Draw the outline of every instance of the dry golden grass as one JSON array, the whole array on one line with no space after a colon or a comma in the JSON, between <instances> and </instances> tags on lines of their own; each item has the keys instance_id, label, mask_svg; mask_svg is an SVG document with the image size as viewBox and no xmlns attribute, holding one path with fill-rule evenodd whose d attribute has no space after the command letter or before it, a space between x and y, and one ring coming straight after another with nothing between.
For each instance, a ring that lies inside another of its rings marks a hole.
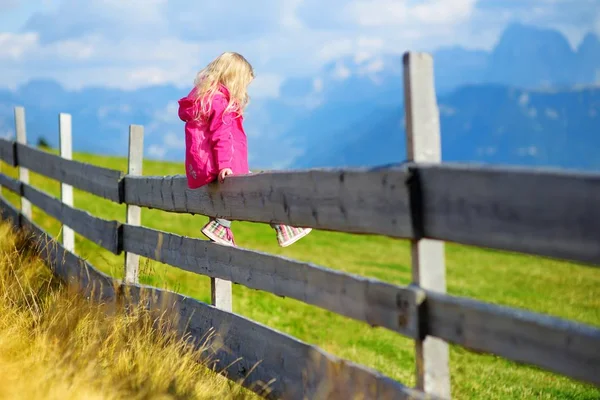
<instances>
[{"instance_id":1,"label":"dry golden grass","mask_svg":"<svg viewBox=\"0 0 600 400\"><path fill-rule=\"evenodd\" d=\"M102 305L93 304L69 290L55 278L39 258L29 250L23 237L15 234L7 224L0 224L0 372L0 398L7 399L223 399L259 398L207 368L208 349L194 349L174 333L161 333L148 313L140 309L126 314L120 311L106 312Z\"/></svg>"}]
</instances>

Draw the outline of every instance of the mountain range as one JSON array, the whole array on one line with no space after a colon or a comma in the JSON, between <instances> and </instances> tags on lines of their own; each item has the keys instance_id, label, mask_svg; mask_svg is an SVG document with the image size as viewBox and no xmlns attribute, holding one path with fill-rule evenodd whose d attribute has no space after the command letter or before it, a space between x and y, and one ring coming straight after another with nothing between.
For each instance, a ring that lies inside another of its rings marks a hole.
<instances>
[{"instance_id":1,"label":"mountain range","mask_svg":"<svg viewBox=\"0 0 600 400\"><path fill-rule=\"evenodd\" d=\"M593 34L587 34L575 50L558 31L514 24L507 27L491 51L471 50L457 47L434 50L436 88L440 112L444 160L500 164L539 165L592 170L600 170L600 158L595 154L600 147L600 39ZM341 58L327 65L315 76L289 78L282 85L277 99L257 99L249 106L245 120L253 168L288 168L356 166L370 166L401 162L405 157L404 121L401 55L384 55ZM188 89L167 85L153 86L132 91L104 88L88 88L69 92L54 81L34 80L13 91L0 89L0 136L10 136L13 131L13 106L22 105L26 107L28 138L35 143L42 137L53 146L57 146L58 112L67 112L73 115L74 147L79 151L124 155L127 147L128 125L133 123L145 125L145 153L149 158L183 159L183 124L177 117L177 99L187 94Z\"/></svg>"}]
</instances>

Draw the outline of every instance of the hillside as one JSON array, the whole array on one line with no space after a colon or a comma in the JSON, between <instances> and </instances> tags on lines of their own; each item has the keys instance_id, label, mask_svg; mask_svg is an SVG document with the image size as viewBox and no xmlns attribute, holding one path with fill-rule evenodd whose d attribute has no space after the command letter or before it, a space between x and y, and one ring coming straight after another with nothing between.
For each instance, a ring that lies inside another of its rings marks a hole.
<instances>
[{"instance_id":1,"label":"hillside","mask_svg":"<svg viewBox=\"0 0 600 400\"><path fill-rule=\"evenodd\" d=\"M535 257L447 244L446 253L448 291L452 294L471 297L494 303L523 308L600 326L600 276L597 269L570 263ZM336 355L376 369L408 385L414 385L414 342L395 333L342 317L288 298L282 298L238 285L233 286L233 310L238 313L320 347ZM282 249L277 246L274 233L267 225L236 222L233 226L237 243L243 247L280 255L397 284L409 284L411 279L410 250L408 242L379 236L346 234L316 231L293 246ZM473 354L452 345L451 350L452 397L462 399L551 398L590 399L599 398L600 392L592 387L530 367L522 366L492 356ZM210 279L142 258L140 269L141 283L168 288L206 302L210 301ZM207 218L143 209L142 225L186 236L200 237L200 229ZM77 235L76 248L78 253L103 271L121 278L123 271L123 257L113 255ZM75 206L107 219L124 220L126 208L75 190ZM181 164L147 161L143 168L145 175L173 175L181 172ZM125 169L126 159L76 154L75 159L113 168ZM61 230L58 224L34 207L34 218L43 228L55 235ZM32 183L55 196L59 195L59 184L32 173ZM15 170L2 165L2 170L15 174ZM561 293L561 301L555 301L557 293Z\"/></svg>"},{"instance_id":2,"label":"hillside","mask_svg":"<svg viewBox=\"0 0 600 400\"><path fill-rule=\"evenodd\" d=\"M596 132L600 131L597 97L600 59L600 39L590 32L576 49L571 48L565 37L556 31L514 24L508 26L493 49L486 51L455 47L434 49L436 86L440 103L448 107L441 108L445 158L452 160L533 165L547 164L560 167L598 169L598 162L590 150L598 144ZM283 81L278 97L253 99L247 111L245 122L249 140L250 162L260 168L286 168L304 166L372 165L400 161L404 158L402 129L402 60L399 54L366 54L359 57L342 57L326 65L315 76L289 76ZM130 91L88 87L69 92L53 81L35 80L13 90L0 89L0 136L14 135L13 106L26 106L29 139L34 143L41 137L57 147L57 113L62 112L72 113L76 150L125 156L129 123L145 125L145 154L155 159L182 160L184 152L183 125L177 116L177 100L188 93L189 89L165 85ZM532 106L519 104L520 94L531 93ZM508 130L506 134L498 134L499 122Z\"/></svg>"},{"instance_id":3,"label":"hillside","mask_svg":"<svg viewBox=\"0 0 600 400\"><path fill-rule=\"evenodd\" d=\"M122 310L112 313L69 291L34 254L27 253L24 238L15 234L7 224L0 221L0 362L1 372L0 399L38 399L163 399L167 398L188 399L258 399L259 397L218 375L206 366L210 361L204 349L194 350L172 334L160 334L153 326L153 317L141 308L126 313Z\"/></svg>"}]
</instances>

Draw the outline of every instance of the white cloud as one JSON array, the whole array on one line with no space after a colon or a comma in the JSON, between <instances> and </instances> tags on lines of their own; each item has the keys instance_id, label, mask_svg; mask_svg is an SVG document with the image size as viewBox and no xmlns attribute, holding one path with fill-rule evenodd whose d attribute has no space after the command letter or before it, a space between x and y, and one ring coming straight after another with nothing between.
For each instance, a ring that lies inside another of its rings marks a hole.
<instances>
[{"instance_id":1,"label":"white cloud","mask_svg":"<svg viewBox=\"0 0 600 400\"><path fill-rule=\"evenodd\" d=\"M589 5L598 0L580 0L578 8L564 1L533 0L507 3L495 1L457 0L330 0L325 3L318 0L234 0L227 2L201 1L194 4L181 0L56 0L50 5L37 5L39 11L31 16L21 33L0 32L0 61L3 65L0 86L14 86L35 77L54 78L67 87L74 89L84 86L106 86L131 89L152 84L172 83L182 87L191 85L196 72L217 55L226 50L240 51L254 64L258 77L252 89L254 97L277 97L281 80L291 76L313 75L327 63L349 56L358 64L367 64L386 53L399 54L408 49L429 50L441 45L461 44L470 47L491 47L504 26L515 18L560 28L564 32L577 32L596 28L600 33L600 12L591 13ZM10 0L11 7L21 13L19 2ZM337 71L339 78L348 77L348 71L341 69ZM376 70L381 64L371 63L370 68Z\"/></svg>"},{"instance_id":2,"label":"white cloud","mask_svg":"<svg viewBox=\"0 0 600 400\"><path fill-rule=\"evenodd\" d=\"M537 109L532 107L532 108L529 109L527 113L528 113L529 117L534 118L537 116Z\"/></svg>"},{"instance_id":3,"label":"white cloud","mask_svg":"<svg viewBox=\"0 0 600 400\"><path fill-rule=\"evenodd\" d=\"M323 88L323 79L321 78L315 78L313 81L313 90L315 93L319 93L322 92Z\"/></svg>"},{"instance_id":4,"label":"white cloud","mask_svg":"<svg viewBox=\"0 0 600 400\"><path fill-rule=\"evenodd\" d=\"M524 106L528 105L529 101L529 94L525 92L526 93L521 94L521 95L518 100L519 104L519 105Z\"/></svg>"},{"instance_id":5,"label":"white cloud","mask_svg":"<svg viewBox=\"0 0 600 400\"><path fill-rule=\"evenodd\" d=\"M19 0L0 0L0 11L7 11L12 9L18 6L19 2Z\"/></svg>"},{"instance_id":6,"label":"white cloud","mask_svg":"<svg viewBox=\"0 0 600 400\"><path fill-rule=\"evenodd\" d=\"M458 111L454 108L450 106L442 104L440 104L439 107L439 111L440 115L445 116L454 116L457 112Z\"/></svg>"},{"instance_id":7,"label":"white cloud","mask_svg":"<svg viewBox=\"0 0 600 400\"><path fill-rule=\"evenodd\" d=\"M551 119L555 120L559 118L559 115L557 111L553 109L549 108L548 107L545 111L545 115L550 119Z\"/></svg>"},{"instance_id":8,"label":"white cloud","mask_svg":"<svg viewBox=\"0 0 600 400\"><path fill-rule=\"evenodd\" d=\"M148 148L148 155L153 158L161 160L164 159L165 156L167 152L167 149L162 146L156 145L150 145Z\"/></svg>"},{"instance_id":9,"label":"white cloud","mask_svg":"<svg viewBox=\"0 0 600 400\"><path fill-rule=\"evenodd\" d=\"M61 0L55 10L48 12L40 12L33 14L25 26L25 30L36 31L40 33L41 39L45 43L77 38L90 35L99 35L116 40L126 37L159 37L167 32L167 22L162 14L168 0L130 0L126 1L116 0Z\"/></svg>"},{"instance_id":10,"label":"white cloud","mask_svg":"<svg viewBox=\"0 0 600 400\"><path fill-rule=\"evenodd\" d=\"M260 98L270 97L275 98L279 96L281 85L283 81L283 77L275 74L259 74L250 86L248 90L249 94L253 97Z\"/></svg>"},{"instance_id":11,"label":"white cloud","mask_svg":"<svg viewBox=\"0 0 600 400\"><path fill-rule=\"evenodd\" d=\"M491 156L495 154L497 150L495 147L491 146L486 146L488 147L478 147L476 150L477 155L482 156Z\"/></svg>"},{"instance_id":12,"label":"white cloud","mask_svg":"<svg viewBox=\"0 0 600 400\"><path fill-rule=\"evenodd\" d=\"M97 116L101 119L106 119L113 114L129 114L131 111L131 106L127 104L109 104L111 105L102 106L98 108L97 112Z\"/></svg>"},{"instance_id":13,"label":"white cloud","mask_svg":"<svg viewBox=\"0 0 600 400\"><path fill-rule=\"evenodd\" d=\"M369 62L368 64L361 68L361 72L366 73L375 73L383 71L383 70L385 66L384 62L380 57Z\"/></svg>"},{"instance_id":14,"label":"white cloud","mask_svg":"<svg viewBox=\"0 0 600 400\"><path fill-rule=\"evenodd\" d=\"M344 80L350 77L351 73L350 69L340 62L338 62L334 70L333 74L334 78L338 79L339 80Z\"/></svg>"},{"instance_id":15,"label":"white cloud","mask_svg":"<svg viewBox=\"0 0 600 400\"><path fill-rule=\"evenodd\" d=\"M163 138L164 145L169 149L185 149L185 140L183 134L179 134L179 135L172 132L168 132Z\"/></svg>"},{"instance_id":16,"label":"white cloud","mask_svg":"<svg viewBox=\"0 0 600 400\"><path fill-rule=\"evenodd\" d=\"M535 146L529 146L527 147L518 148L517 150L517 154L520 156L536 156L538 153L538 148Z\"/></svg>"},{"instance_id":17,"label":"white cloud","mask_svg":"<svg viewBox=\"0 0 600 400\"><path fill-rule=\"evenodd\" d=\"M37 45L38 39L38 35L34 33L17 34L13 33L0 33L0 60L20 60L23 56L25 54Z\"/></svg>"}]
</instances>

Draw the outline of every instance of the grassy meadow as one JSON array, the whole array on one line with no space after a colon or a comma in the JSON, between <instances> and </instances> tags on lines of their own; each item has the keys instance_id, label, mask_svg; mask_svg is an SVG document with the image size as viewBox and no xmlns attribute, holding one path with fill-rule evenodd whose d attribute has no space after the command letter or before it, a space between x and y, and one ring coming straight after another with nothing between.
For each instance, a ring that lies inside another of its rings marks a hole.
<instances>
[{"instance_id":1,"label":"grassy meadow","mask_svg":"<svg viewBox=\"0 0 600 400\"><path fill-rule=\"evenodd\" d=\"M22 236L14 234L8 224L0 224L0 323L0 398L14 400L45 399L215 399L258 399L259 397L222 377L207 367L205 362L210 362L211 349L194 349L172 333L159 333L153 324L153 317L141 308L126 314L121 310L108 310L99 305L90 303L58 281L40 259L28 249Z\"/></svg>"},{"instance_id":2,"label":"grassy meadow","mask_svg":"<svg viewBox=\"0 0 600 400\"><path fill-rule=\"evenodd\" d=\"M464 246L448 244L446 248L448 293L504 305L523 308L600 326L600 273L598 269L560 261ZM411 386L415 384L413 341L381 328L375 328L296 301L234 285L233 304L235 312L317 345L334 354L374 368L391 377ZM397 284L410 284L410 249L407 241L375 236L316 231L293 246L285 249L278 248L274 232L268 225L240 222L235 222L233 228L238 246L277 254ZM494 356L475 354L452 345L451 354L452 392L455 399L600 399L599 389L531 367L519 365ZM210 301L209 279L142 258L140 279L143 283L171 289L206 302ZM176 214L144 209L141 214L144 226L193 237L202 237L200 229L206 221L206 217ZM99 269L118 277L123 275L123 256L114 256L79 236L76 240L76 251ZM126 208L75 189L75 206L105 218L124 221ZM183 173L182 164L147 161L143 164L144 175L171 175ZM126 171L126 159L76 153L75 159L98 165ZM31 184L54 195L59 196L59 183L31 173ZM34 207L34 220L54 235L59 233L60 225ZM16 170L2 165L3 172L16 176ZM4 195L18 206L18 199L5 191Z\"/></svg>"}]
</instances>

